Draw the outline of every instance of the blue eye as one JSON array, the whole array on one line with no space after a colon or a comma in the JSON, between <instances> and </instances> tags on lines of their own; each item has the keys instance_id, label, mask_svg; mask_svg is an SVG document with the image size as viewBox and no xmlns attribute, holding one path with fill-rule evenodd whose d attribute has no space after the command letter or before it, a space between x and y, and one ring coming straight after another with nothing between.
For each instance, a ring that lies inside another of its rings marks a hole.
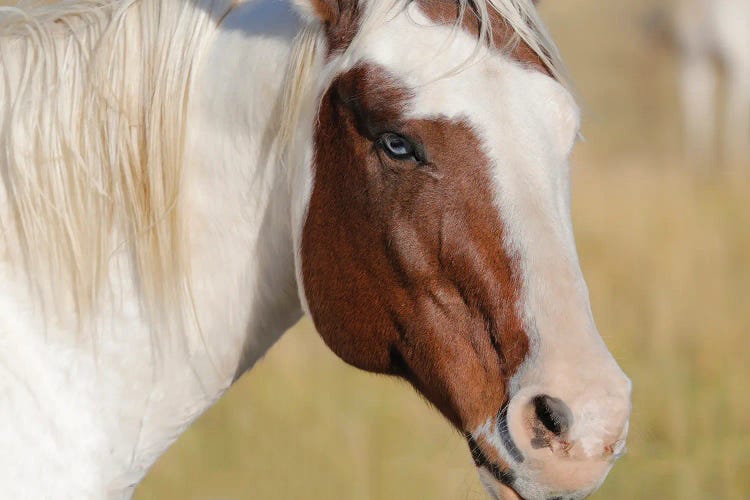
<instances>
[{"instance_id":1,"label":"blue eye","mask_svg":"<svg viewBox=\"0 0 750 500\"><path fill-rule=\"evenodd\" d=\"M393 159L398 160L416 159L416 154L414 145L407 139L395 133L385 133L380 137L378 141L383 150Z\"/></svg>"}]
</instances>

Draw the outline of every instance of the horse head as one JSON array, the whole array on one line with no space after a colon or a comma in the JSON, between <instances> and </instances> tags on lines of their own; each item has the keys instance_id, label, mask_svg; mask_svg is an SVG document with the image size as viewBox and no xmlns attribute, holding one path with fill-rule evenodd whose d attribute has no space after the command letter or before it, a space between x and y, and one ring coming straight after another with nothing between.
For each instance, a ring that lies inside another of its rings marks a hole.
<instances>
[{"instance_id":1,"label":"horse head","mask_svg":"<svg viewBox=\"0 0 750 500\"><path fill-rule=\"evenodd\" d=\"M305 305L325 343L346 362L368 371L395 375L410 381L466 438L486 488L496 496L532 498L582 498L598 487L624 449L630 411L630 383L605 346L594 323L574 241L570 213L568 157L579 130L579 110L562 80L555 50L529 1L444 1L376 2L372 0L306 0L296 2L310 23L325 38L325 84L320 89L309 155L305 212L299 219L298 278Z\"/></svg>"}]
</instances>

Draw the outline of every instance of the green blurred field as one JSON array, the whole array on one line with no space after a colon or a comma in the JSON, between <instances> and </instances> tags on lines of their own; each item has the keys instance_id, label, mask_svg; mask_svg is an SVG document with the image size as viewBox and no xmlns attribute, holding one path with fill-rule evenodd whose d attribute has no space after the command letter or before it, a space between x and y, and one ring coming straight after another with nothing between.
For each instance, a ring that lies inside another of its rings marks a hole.
<instances>
[{"instance_id":1,"label":"green blurred field","mask_svg":"<svg viewBox=\"0 0 750 500\"><path fill-rule=\"evenodd\" d=\"M584 111L584 143L578 144L574 159L573 210L582 265L590 287L593 307L602 335L634 383L634 407L628 455L615 468L596 499L661 499L750 498L750 184L715 171L707 175L695 175L680 164L677 106L674 90L674 64L668 52L651 46L639 31L641 15L659 0L608 2L597 0L546 1L543 10L576 79ZM291 332L164 456L138 491L138 499L390 499L484 499L465 442L405 384L355 371L333 357L306 321Z\"/></svg>"}]
</instances>

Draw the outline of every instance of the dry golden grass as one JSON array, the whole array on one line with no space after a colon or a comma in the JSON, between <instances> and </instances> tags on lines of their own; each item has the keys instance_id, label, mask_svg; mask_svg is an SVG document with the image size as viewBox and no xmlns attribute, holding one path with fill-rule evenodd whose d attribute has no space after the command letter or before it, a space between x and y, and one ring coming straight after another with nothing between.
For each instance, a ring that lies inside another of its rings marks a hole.
<instances>
[{"instance_id":1,"label":"dry golden grass","mask_svg":"<svg viewBox=\"0 0 750 500\"><path fill-rule=\"evenodd\" d=\"M669 54L648 45L638 27L641 14L659 0L608 2L597 0L549 1L543 9L577 80L585 114L584 131L588 141L578 146L574 161L574 217L582 265L590 286L593 308L603 337L634 382L634 407L628 455L616 467L597 498L741 499L750 497L750 254L750 185L744 180L731 180L718 171L696 176L680 165L672 61ZM170 450L139 489L137 498L336 499L484 499L464 441L405 384L355 371L335 359L305 321L286 336L260 364Z\"/></svg>"}]
</instances>

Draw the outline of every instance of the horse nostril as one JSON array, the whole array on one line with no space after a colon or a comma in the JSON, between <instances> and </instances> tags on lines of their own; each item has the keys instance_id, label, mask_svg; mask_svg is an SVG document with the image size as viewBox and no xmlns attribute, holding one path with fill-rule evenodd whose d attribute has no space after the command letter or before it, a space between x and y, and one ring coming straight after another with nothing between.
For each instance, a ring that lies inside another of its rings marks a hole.
<instances>
[{"instance_id":1,"label":"horse nostril","mask_svg":"<svg viewBox=\"0 0 750 500\"><path fill-rule=\"evenodd\" d=\"M532 401L535 408L536 417L549 431L558 436L568 431L573 421L573 417L571 412L567 405L560 399L545 395L538 395Z\"/></svg>"}]
</instances>

